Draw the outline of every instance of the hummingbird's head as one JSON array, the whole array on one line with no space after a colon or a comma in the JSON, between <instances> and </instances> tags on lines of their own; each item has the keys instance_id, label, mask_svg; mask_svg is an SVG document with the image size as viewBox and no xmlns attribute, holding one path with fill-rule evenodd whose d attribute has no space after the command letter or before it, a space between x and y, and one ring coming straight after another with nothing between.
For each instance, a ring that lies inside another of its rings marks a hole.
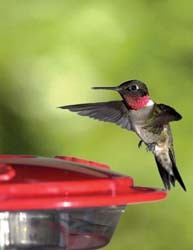
<instances>
[{"instance_id":1,"label":"hummingbird's head","mask_svg":"<svg viewBox=\"0 0 193 250\"><path fill-rule=\"evenodd\" d=\"M150 99L149 93L147 88L145 84L142 82L138 80L128 80L130 81L123 82L123 83L116 87L94 87L94 89L100 89L113 90L119 92L119 93L122 97L127 105L132 109L137 110L142 108L150 104L152 105L153 103Z\"/></svg>"},{"instance_id":2,"label":"hummingbird's head","mask_svg":"<svg viewBox=\"0 0 193 250\"><path fill-rule=\"evenodd\" d=\"M149 95L148 89L147 89L146 85L142 82L138 80L130 80L125 82L124 82L118 86L118 90L121 95L123 96L138 97L142 97L148 95Z\"/></svg>"}]
</instances>

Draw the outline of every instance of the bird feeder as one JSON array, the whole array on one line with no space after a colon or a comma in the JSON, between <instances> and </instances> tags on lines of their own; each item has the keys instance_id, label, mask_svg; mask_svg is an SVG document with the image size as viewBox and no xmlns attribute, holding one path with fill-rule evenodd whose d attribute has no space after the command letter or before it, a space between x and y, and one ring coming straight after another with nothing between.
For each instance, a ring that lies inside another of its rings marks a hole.
<instances>
[{"instance_id":1,"label":"bird feeder","mask_svg":"<svg viewBox=\"0 0 193 250\"><path fill-rule=\"evenodd\" d=\"M6 155L0 155L0 250L18 250L23 249L28 250L82 250L97 249L105 246L110 240L119 220L120 216L128 204L140 203L160 200L166 197L165 191L141 187L134 187L133 178L111 171L108 166L94 162L79 159L71 157L64 157L60 156L53 158L36 157L32 156Z\"/></svg>"}]
</instances>

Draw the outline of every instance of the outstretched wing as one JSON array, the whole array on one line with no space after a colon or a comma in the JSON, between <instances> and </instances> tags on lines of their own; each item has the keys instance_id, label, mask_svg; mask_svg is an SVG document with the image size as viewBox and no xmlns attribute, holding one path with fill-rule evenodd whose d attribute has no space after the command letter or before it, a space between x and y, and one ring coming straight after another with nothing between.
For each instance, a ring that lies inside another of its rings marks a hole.
<instances>
[{"instance_id":1,"label":"outstretched wing","mask_svg":"<svg viewBox=\"0 0 193 250\"><path fill-rule=\"evenodd\" d=\"M78 114L82 116L86 116L106 122L110 122L115 123L125 129L130 130L131 130L131 125L129 117L129 113L126 106L125 105L122 101L111 101L109 102L105 102L93 103L83 104L71 105L59 107L63 109L67 109L73 112L77 112Z\"/></svg>"},{"instance_id":2,"label":"outstretched wing","mask_svg":"<svg viewBox=\"0 0 193 250\"><path fill-rule=\"evenodd\" d=\"M176 110L169 106L164 104L157 104L154 113L153 125L156 127L157 126L161 126L165 124L167 124L172 121L177 121L181 119L182 119L182 117Z\"/></svg>"}]
</instances>

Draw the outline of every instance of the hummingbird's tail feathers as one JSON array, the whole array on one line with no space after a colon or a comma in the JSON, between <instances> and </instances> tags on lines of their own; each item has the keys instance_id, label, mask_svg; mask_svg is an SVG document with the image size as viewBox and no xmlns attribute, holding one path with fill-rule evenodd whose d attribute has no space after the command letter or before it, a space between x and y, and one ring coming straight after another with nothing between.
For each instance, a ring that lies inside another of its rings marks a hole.
<instances>
[{"instance_id":1,"label":"hummingbird's tail feathers","mask_svg":"<svg viewBox=\"0 0 193 250\"><path fill-rule=\"evenodd\" d=\"M102 102L94 103L80 104L58 107L63 109L67 109L73 112L77 112L78 114L82 116L86 116L103 121L115 123L128 130L131 130L131 125L128 113L128 111L125 105L122 101L111 101L107 102Z\"/></svg>"},{"instance_id":2,"label":"hummingbird's tail feathers","mask_svg":"<svg viewBox=\"0 0 193 250\"><path fill-rule=\"evenodd\" d=\"M175 160L173 156L173 154L171 150L169 148L169 155L172 162L172 167L173 173L175 180L177 180L183 189L185 192L186 190L186 188L184 183L177 168Z\"/></svg>"},{"instance_id":3,"label":"hummingbird's tail feathers","mask_svg":"<svg viewBox=\"0 0 193 250\"><path fill-rule=\"evenodd\" d=\"M155 154L155 158L158 169L164 185L166 190L170 190L171 186L170 181L170 175L166 169L164 168L159 160L159 159ZM174 178L172 178L171 182L174 186L175 182Z\"/></svg>"},{"instance_id":4,"label":"hummingbird's tail feathers","mask_svg":"<svg viewBox=\"0 0 193 250\"><path fill-rule=\"evenodd\" d=\"M169 150L169 157L170 159L171 167L167 167L165 166L167 163L168 165L168 160L165 165L163 164L164 163L164 159L163 159L159 156L155 154L154 156L156 161L159 172L166 190L170 190L171 189L171 185L174 186L175 186L175 181L178 181L181 186L185 192L186 190L186 188L180 175L177 168L173 155L170 149Z\"/></svg>"}]
</instances>

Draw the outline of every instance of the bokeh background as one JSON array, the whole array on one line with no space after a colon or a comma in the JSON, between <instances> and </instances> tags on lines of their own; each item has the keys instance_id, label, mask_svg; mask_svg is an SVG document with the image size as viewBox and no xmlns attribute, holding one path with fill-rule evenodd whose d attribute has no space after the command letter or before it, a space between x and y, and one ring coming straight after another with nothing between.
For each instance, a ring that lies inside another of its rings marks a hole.
<instances>
[{"instance_id":1,"label":"bokeh background","mask_svg":"<svg viewBox=\"0 0 193 250\"><path fill-rule=\"evenodd\" d=\"M108 164L115 170L134 177L136 185L155 187L163 187L151 153L146 152L145 148L137 149L138 137L112 124L99 122L56 108L61 105L119 99L118 94L105 91L90 90L92 86L114 86L129 79L139 79L147 83L152 96L155 101L173 106L177 111L183 115L183 120L172 124L177 160L180 171L189 192L183 192L179 185L169 193L168 198L162 202L140 205L135 205L128 207L111 242L105 249L109 250L126 249L159 250L168 249L172 250L193 249L193 180L192 176L193 158L193 50L193 2L170 0L149 1L145 0L137 1L82 0L78 1L24 0L0 0L0 154L30 154L47 156L60 155L71 155L101 162Z\"/></svg>"}]
</instances>

